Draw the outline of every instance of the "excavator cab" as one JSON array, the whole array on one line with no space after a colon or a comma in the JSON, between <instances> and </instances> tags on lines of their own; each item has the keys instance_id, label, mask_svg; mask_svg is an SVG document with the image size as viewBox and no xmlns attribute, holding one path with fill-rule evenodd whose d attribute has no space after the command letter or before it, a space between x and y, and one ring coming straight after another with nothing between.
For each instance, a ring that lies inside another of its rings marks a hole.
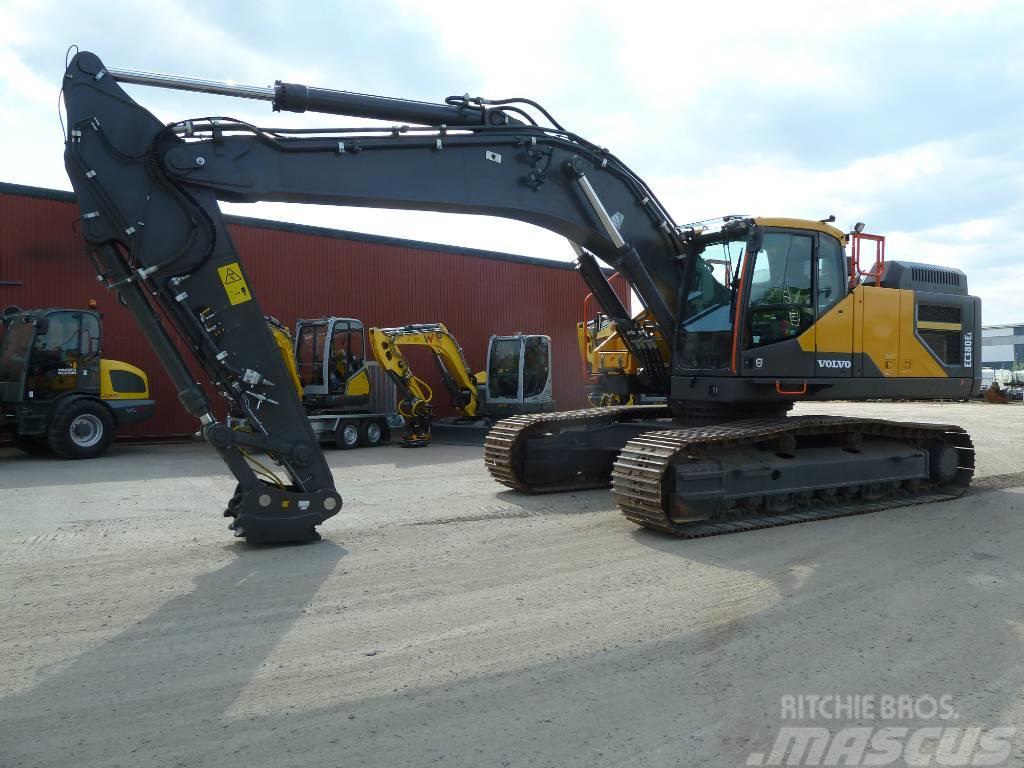
<instances>
[{"instance_id":1,"label":"excavator cab","mask_svg":"<svg viewBox=\"0 0 1024 768\"><path fill-rule=\"evenodd\" d=\"M517 334L513 336L491 336L488 347L486 395L483 400L487 414L498 414L540 412L552 409L551 355L550 336Z\"/></svg>"},{"instance_id":2,"label":"excavator cab","mask_svg":"<svg viewBox=\"0 0 1024 768\"><path fill-rule=\"evenodd\" d=\"M680 380L692 381L691 398L785 405L794 396L857 400L873 397L962 397L972 392L975 364L973 346L979 314L977 299L968 295L964 273L942 267L884 260L884 236L842 232L826 222L777 218L727 222L719 229L709 228L695 235L691 251L693 276L684 302L674 362L674 375ZM865 272L860 265L860 241L876 244L874 267Z\"/></svg>"},{"instance_id":3,"label":"excavator cab","mask_svg":"<svg viewBox=\"0 0 1024 768\"><path fill-rule=\"evenodd\" d=\"M295 350L299 379L303 387L305 401L313 408L329 408L336 411L364 410L369 406L370 382L366 357L365 330L361 321L351 318L330 317L313 320L299 320L297 326Z\"/></svg>"},{"instance_id":4,"label":"excavator cab","mask_svg":"<svg viewBox=\"0 0 1024 768\"><path fill-rule=\"evenodd\" d=\"M23 399L39 401L52 401L63 395L76 391L95 393L99 390L99 319L95 313L69 310L50 310L9 315L4 319L10 330L5 336L2 355L3 367L0 377L4 382L4 401Z\"/></svg>"}]
</instances>

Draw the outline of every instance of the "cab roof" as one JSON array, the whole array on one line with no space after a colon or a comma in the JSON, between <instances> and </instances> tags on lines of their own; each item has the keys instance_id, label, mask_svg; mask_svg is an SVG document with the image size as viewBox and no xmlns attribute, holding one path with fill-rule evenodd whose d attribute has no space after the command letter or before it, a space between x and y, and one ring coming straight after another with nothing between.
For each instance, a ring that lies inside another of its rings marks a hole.
<instances>
[{"instance_id":1,"label":"cab roof","mask_svg":"<svg viewBox=\"0 0 1024 768\"><path fill-rule=\"evenodd\" d=\"M837 239L842 245L846 246L847 236L841 230L829 224L814 220L807 220L794 218L776 217L755 217L754 221L759 225L766 227L777 227L810 230L825 233Z\"/></svg>"}]
</instances>

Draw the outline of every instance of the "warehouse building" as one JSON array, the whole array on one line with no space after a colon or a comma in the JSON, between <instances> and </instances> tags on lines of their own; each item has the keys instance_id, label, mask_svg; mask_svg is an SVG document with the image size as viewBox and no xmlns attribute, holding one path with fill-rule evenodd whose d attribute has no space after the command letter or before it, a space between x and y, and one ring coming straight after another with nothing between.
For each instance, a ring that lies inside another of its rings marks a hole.
<instances>
[{"instance_id":1,"label":"warehouse building","mask_svg":"<svg viewBox=\"0 0 1024 768\"><path fill-rule=\"evenodd\" d=\"M996 369L1012 370L1015 364L1024 364L1024 324L982 326L982 360L985 367Z\"/></svg>"},{"instance_id":2,"label":"warehouse building","mask_svg":"<svg viewBox=\"0 0 1024 768\"><path fill-rule=\"evenodd\" d=\"M488 341L491 334L537 333L551 336L553 393L559 411L585 405L585 382L576 339L576 323L581 319L587 287L569 263L321 228L228 216L229 229L253 283L254 292L264 311L293 328L297 319L331 315L357 317L367 326L393 326L419 322L444 322L460 342L471 367L483 370ZM84 307L94 298L104 315L104 356L136 364L148 373L157 408L156 417L124 433L130 437L191 435L197 424L179 404L172 384L128 312L99 283L76 229L79 212L72 193L0 183L0 307ZM409 356L411 365L436 391L435 413L442 416L453 413L431 359L415 350Z\"/></svg>"}]
</instances>

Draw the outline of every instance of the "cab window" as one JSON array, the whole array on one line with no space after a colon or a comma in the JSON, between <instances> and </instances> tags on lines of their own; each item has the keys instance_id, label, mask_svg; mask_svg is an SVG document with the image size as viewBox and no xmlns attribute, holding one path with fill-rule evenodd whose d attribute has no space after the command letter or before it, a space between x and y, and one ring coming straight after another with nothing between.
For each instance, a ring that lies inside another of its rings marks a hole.
<instances>
[{"instance_id":1,"label":"cab window","mask_svg":"<svg viewBox=\"0 0 1024 768\"><path fill-rule=\"evenodd\" d=\"M80 337L80 315L63 312L47 315L47 333L38 334L35 341L34 350L39 353L45 353L55 357L64 358L72 356L76 357L81 350L82 341Z\"/></svg>"},{"instance_id":2,"label":"cab window","mask_svg":"<svg viewBox=\"0 0 1024 768\"><path fill-rule=\"evenodd\" d=\"M99 320L95 315L89 314L82 314L81 319L80 344L80 351L83 356L88 357L96 355L100 352L100 325Z\"/></svg>"},{"instance_id":3,"label":"cab window","mask_svg":"<svg viewBox=\"0 0 1024 768\"><path fill-rule=\"evenodd\" d=\"M536 337L526 338L523 369L524 369L524 398L536 397L541 394L547 384L549 372L549 344L546 338Z\"/></svg>"},{"instance_id":4,"label":"cab window","mask_svg":"<svg viewBox=\"0 0 1024 768\"><path fill-rule=\"evenodd\" d=\"M761 248L755 256L748 302L746 342L747 348L754 348L796 337L813 324L814 314L811 273L813 237L778 232L765 234Z\"/></svg>"},{"instance_id":5,"label":"cab window","mask_svg":"<svg viewBox=\"0 0 1024 768\"><path fill-rule=\"evenodd\" d=\"M298 369L300 380L304 387L323 384L322 350L326 329L324 324L301 325L297 342Z\"/></svg>"},{"instance_id":6,"label":"cab window","mask_svg":"<svg viewBox=\"0 0 1024 768\"><path fill-rule=\"evenodd\" d=\"M518 337L507 339L494 339L491 344L488 371L488 397L493 398L518 398L519 390L520 354L521 341Z\"/></svg>"},{"instance_id":7,"label":"cab window","mask_svg":"<svg viewBox=\"0 0 1024 768\"><path fill-rule=\"evenodd\" d=\"M845 268L845 255L839 242L832 236L822 233L819 237L819 250L817 280L817 312L819 317L845 297L848 280Z\"/></svg>"},{"instance_id":8,"label":"cab window","mask_svg":"<svg viewBox=\"0 0 1024 768\"><path fill-rule=\"evenodd\" d=\"M349 320L335 322L332 329L329 357L328 375L329 379L329 391L333 393L343 391L344 385L355 370L355 362L352 355L351 348L352 329Z\"/></svg>"}]
</instances>

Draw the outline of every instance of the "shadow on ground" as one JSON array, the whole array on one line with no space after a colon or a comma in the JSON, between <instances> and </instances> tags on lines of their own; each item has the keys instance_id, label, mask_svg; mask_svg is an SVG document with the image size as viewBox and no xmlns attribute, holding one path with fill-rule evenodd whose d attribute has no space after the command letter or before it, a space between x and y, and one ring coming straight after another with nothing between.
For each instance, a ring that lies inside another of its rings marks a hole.
<instances>
[{"instance_id":1,"label":"shadow on ground","mask_svg":"<svg viewBox=\"0 0 1024 768\"><path fill-rule=\"evenodd\" d=\"M564 629L568 621L582 634L591 632L585 609L532 595L531 632L541 662L500 674L476 677L461 668L462 645L423 646L448 677L440 684L318 706L314 702L297 714L273 708L274 691L266 692L267 715L225 717L225 712L344 551L323 543L266 566L266 551L243 551L227 566L198 580L194 594L175 598L149 618L3 706L6 766L57 765L387 766L691 766L744 765L749 754L770 750L780 725L780 697L801 694L952 696L959 726L1007 724L1024 684L1019 626L1024 620L1024 576L1020 568L1019 493L992 492L981 509L932 505L885 513L696 541L677 541L639 530L632 539L653 557L672 556L717 567L693 572L693 591L712 570L735 574L736 592L709 608L696 629L677 622L653 637L626 624L612 627L615 644L578 653ZM659 601L665 619L692 609L685 584L656 568L636 586L638 599ZM238 624L231 647L197 648L179 635L199 625ZM344 691L349 682L327 666L316 677L327 690ZM48 752L51 729L57 729L74 754ZM760 580L772 582L759 604L743 591ZM301 589L280 587L285 575L298 577ZM846 721L812 722L835 733ZM895 723L913 728L950 723L915 721ZM68 704L69 694L82 691L84 704ZM473 626L473 616L464 616L459 625ZM548 638L561 638L545 654Z\"/></svg>"},{"instance_id":2,"label":"shadow on ground","mask_svg":"<svg viewBox=\"0 0 1024 768\"><path fill-rule=\"evenodd\" d=\"M0 487L20 488L114 482L127 478L138 479L163 479L229 476L228 469L214 450L203 442L177 444L115 445L102 458L85 461L67 461L48 456L34 457L12 450L0 454ZM441 443L416 450L399 448L397 444L343 451L328 445L323 446L324 454L332 470L392 465L396 467L431 467L459 461L478 460L482 469L482 450L478 447Z\"/></svg>"},{"instance_id":3,"label":"shadow on ground","mask_svg":"<svg viewBox=\"0 0 1024 768\"><path fill-rule=\"evenodd\" d=\"M30 691L0 700L0 763L4 766L135 765L142 754L158 765L199 765L204 763L177 761L175 754L195 754L192 729L199 723L217 722L304 610L347 550L328 541L296 547L249 547L241 542L227 546L232 558L226 566L196 578L194 591L177 596L126 631L73 659L58 671L44 675ZM70 751L61 753L57 744L71 745Z\"/></svg>"}]
</instances>

